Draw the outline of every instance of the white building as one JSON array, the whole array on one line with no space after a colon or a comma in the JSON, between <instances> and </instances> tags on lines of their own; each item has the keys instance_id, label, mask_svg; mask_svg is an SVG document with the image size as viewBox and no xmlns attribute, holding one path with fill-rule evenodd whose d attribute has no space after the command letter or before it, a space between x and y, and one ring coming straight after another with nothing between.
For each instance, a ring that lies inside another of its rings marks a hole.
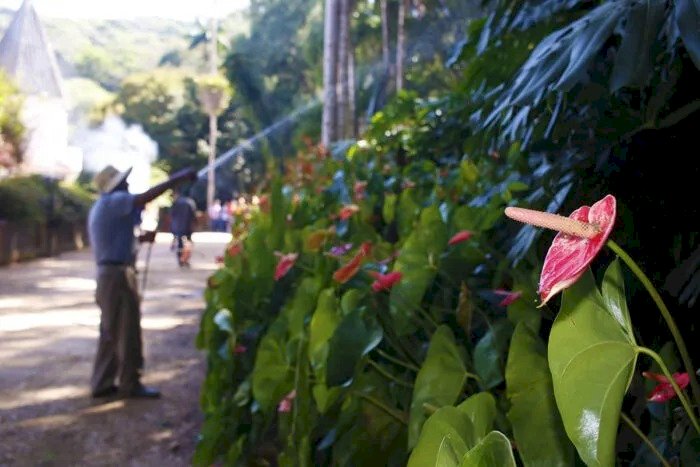
<instances>
[{"instance_id":1,"label":"white building","mask_svg":"<svg viewBox=\"0 0 700 467\"><path fill-rule=\"evenodd\" d=\"M82 153L80 149L68 146L68 118L62 85L62 78L56 63L56 58L31 0L25 0L13 18L0 42L0 66L15 82L26 96L21 118L26 128L24 155L21 171L25 173L36 173L56 178L73 178L82 170Z\"/></svg>"}]
</instances>

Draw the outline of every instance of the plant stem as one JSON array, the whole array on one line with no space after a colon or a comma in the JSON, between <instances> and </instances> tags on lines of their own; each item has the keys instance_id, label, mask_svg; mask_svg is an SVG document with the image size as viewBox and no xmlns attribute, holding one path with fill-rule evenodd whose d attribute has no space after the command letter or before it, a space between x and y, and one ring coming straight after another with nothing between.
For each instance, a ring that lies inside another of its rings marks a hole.
<instances>
[{"instance_id":1,"label":"plant stem","mask_svg":"<svg viewBox=\"0 0 700 467\"><path fill-rule=\"evenodd\" d=\"M626 423L631 430L635 432L649 448L652 452L659 460L664 467L670 467L670 465L663 456L648 438L635 424L625 413L621 412L620 415L621 419Z\"/></svg>"},{"instance_id":2,"label":"plant stem","mask_svg":"<svg viewBox=\"0 0 700 467\"><path fill-rule=\"evenodd\" d=\"M359 392L355 392L354 394L380 409L404 425L407 425L407 422L405 414L386 406L385 404L373 397L363 393Z\"/></svg>"},{"instance_id":3,"label":"plant stem","mask_svg":"<svg viewBox=\"0 0 700 467\"><path fill-rule=\"evenodd\" d=\"M415 372L419 372L419 368L412 364L401 360L397 358L392 356L389 354L378 348L376 349L380 356L393 363Z\"/></svg>"},{"instance_id":4,"label":"plant stem","mask_svg":"<svg viewBox=\"0 0 700 467\"><path fill-rule=\"evenodd\" d=\"M691 405L685 395L680 388L665 364L659 355L650 349L640 346L634 348L638 352L647 355L653 359L659 366L667 379L672 386L675 392L689 417L689 418L697 433L700 433L700 424L697 419Z\"/></svg>"},{"instance_id":5,"label":"plant stem","mask_svg":"<svg viewBox=\"0 0 700 467\"><path fill-rule=\"evenodd\" d=\"M401 386L409 388L413 388L413 385L396 377L383 368L377 363L370 359L367 359L368 363L379 373L386 378L391 381Z\"/></svg>"},{"instance_id":6,"label":"plant stem","mask_svg":"<svg viewBox=\"0 0 700 467\"><path fill-rule=\"evenodd\" d=\"M649 279L641 269L627 253L618 245L613 240L608 240L607 244L627 265L644 286L659 309L673 337L683 362L684 367L690 378L692 393L696 405L700 406L700 386L684 341L680 332L671 314L662 299L660 295Z\"/></svg>"},{"instance_id":7,"label":"plant stem","mask_svg":"<svg viewBox=\"0 0 700 467\"><path fill-rule=\"evenodd\" d=\"M481 379L477 374L469 372L465 372L465 374L468 380L470 378L475 380L479 385L479 386L483 387L483 383Z\"/></svg>"}]
</instances>

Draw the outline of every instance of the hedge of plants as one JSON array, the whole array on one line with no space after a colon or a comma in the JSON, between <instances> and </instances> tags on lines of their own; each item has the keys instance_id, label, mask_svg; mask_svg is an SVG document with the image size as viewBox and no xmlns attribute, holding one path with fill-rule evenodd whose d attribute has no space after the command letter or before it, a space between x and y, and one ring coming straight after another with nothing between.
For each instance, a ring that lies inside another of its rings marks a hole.
<instances>
[{"instance_id":1,"label":"hedge of plants","mask_svg":"<svg viewBox=\"0 0 700 467\"><path fill-rule=\"evenodd\" d=\"M686 221L698 212L690 197L673 194L657 183L667 175L681 186L691 184L698 164L685 165L672 148L691 139L698 92L687 80L698 75L698 35L684 20L700 15L688 2L606 2L599 4L572 1L509 4L494 8L491 16L470 24L469 39L457 45L449 66L458 74L451 87L430 98L404 93L374 117L365 135L344 154L329 155L323 148L307 148L289 163L284 176L273 177L257 212L237 220L220 269L209 278L198 344L207 354L208 368L201 399L205 419L194 460L197 465L429 465L697 465L700 461L699 389L693 363L698 347L685 341L695 330L697 233ZM520 210L514 207L562 213L568 220ZM665 147L664 160L649 158L649 147ZM637 55L650 60L628 61L634 44Z\"/></svg>"},{"instance_id":2,"label":"hedge of plants","mask_svg":"<svg viewBox=\"0 0 700 467\"><path fill-rule=\"evenodd\" d=\"M12 177L0 181L0 220L15 222L49 222L53 223L83 221L93 201L93 196L77 185L73 186L63 185L53 180L34 175L34 176Z\"/></svg>"}]
</instances>

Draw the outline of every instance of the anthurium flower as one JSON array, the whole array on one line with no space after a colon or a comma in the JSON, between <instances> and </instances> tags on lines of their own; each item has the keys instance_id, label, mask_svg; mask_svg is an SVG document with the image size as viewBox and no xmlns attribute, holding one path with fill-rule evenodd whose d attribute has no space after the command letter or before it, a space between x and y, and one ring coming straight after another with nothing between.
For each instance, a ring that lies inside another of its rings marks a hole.
<instances>
[{"instance_id":1,"label":"anthurium flower","mask_svg":"<svg viewBox=\"0 0 700 467\"><path fill-rule=\"evenodd\" d=\"M468 240L472 237L473 233L471 231L463 230L451 237L447 244L451 246Z\"/></svg>"},{"instance_id":2,"label":"anthurium flower","mask_svg":"<svg viewBox=\"0 0 700 467\"><path fill-rule=\"evenodd\" d=\"M371 243L365 241L361 246L357 254L347 264L335 271L333 275L334 280L342 284L350 280L358 272L363 261L371 252Z\"/></svg>"},{"instance_id":3,"label":"anthurium flower","mask_svg":"<svg viewBox=\"0 0 700 467\"><path fill-rule=\"evenodd\" d=\"M379 292L383 290L389 290L397 283L402 279L402 273L398 271L394 271L386 274L382 274L375 272L370 273L375 279L371 286L375 292Z\"/></svg>"},{"instance_id":4,"label":"anthurium flower","mask_svg":"<svg viewBox=\"0 0 700 467\"><path fill-rule=\"evenodd\" d=\"M294 265L298 257L298 253L281 254L275 253L280 256L274 275L274 280L277 281L286 275L289 271Z\"/></svg>"},{"instance_id":5,"label":"anthurium flower","mask_svg":"<svg viewBox=\"0 0 700 467\"><path fill-rule=\"evenodd\" d=\"M513 207L506 208L505 213L510 218L526 223L559 231L547 253L540 277L539 292L543 305L553 296L577 281L604 245L612 230L616 214L616 199L610 194L591 206L583 206L575 210L568 218L554 214Z\"/></svg>"},{"instance_id":6,"label":"anthurium flower","mask_svg":"<svg viewBox=\"0 0 700 467\"><path fill-rule=\"evenodd\" d=\"M342 220L346 220L356 213L359 212L359 206L358 206L354 204L349 204L351 205L346 205L341 208L338 214L338 217Z\"/></svg>"},{"instance_id":7,"label":"anthurium flower","mask_svg":"<svg viewBox=\"0 0 700 467\"><path fill-rule=\"evenodd\" d=\"M677 396L669 380L663 375L651 372L643 372L642 375L646 378L659 383L652 391L649 395L648 400L652 402L666 402ZM690 380L688 373L678 373L678 372L671 375L681 390L685 389L688 385Z\"/></svg>"},{"instance_id":8,"label":"anthurium flower","mask_svg":"<svg viewBox=\"0 0 700 467\"><path fill-rule=\"evenodd\" d=\"M285 396L280 402L278 406L278 413L289 413L292 408L293 401L296 397L296 390L293 390Z\"/></svg>"},{"instance_id":9,"label":"anthurium flower","mask_svg":"<svg viewBox=\"0 0 700 467\"><path fill-rule=\"evenodd\" d=\"M247 351L247 347L241 344L237 344L235 348L234 349L234 354L241 354L246 352Z\"/></svg>"},{"instance_id":10,"label":"anthurium flower","mask_svg":"<svg viewBox=\"0 0 700 467\"><path fill-rule=\"evenodd\" d=\"M242 247L240 243L231 243L228 247L226 251L228 255L228 256L233 257L237 256L242 250Z\"/></svg>"},{"instance_id":11,"label":"anthurium flower","mask_svg":"<svg viewBox=\"0 0 700 467\"><path fill-rule=\"evenodd\" d=\"M356 201L359 201L365 198L365 190L369 182L365 181L356 181L353 188L354 188L354 197Z\"/></svg>"},{"instance_id":12,"label":"anthurium flower","mask_svg":"<svg viewBox=\"0 0 700 467\"><path fill-rule=\"evenodd\" d=\"M517 300L522 296L522 291L509 291L501 289L497 289L493 291L497 296L503 297L499 304L500 307L506 307L508 306Z\"/></svg>"},{"instance_id":13,"label":"anthurium flower","mask_svg":"<svg viewBox=\"0 0 700 467\"><path fill-rule=\"evenodd\" d=\"M215 257L215 263L218 264L223 264L224 262L224 257L221 255L219 255Z\"/></svg>"}]
</instances>

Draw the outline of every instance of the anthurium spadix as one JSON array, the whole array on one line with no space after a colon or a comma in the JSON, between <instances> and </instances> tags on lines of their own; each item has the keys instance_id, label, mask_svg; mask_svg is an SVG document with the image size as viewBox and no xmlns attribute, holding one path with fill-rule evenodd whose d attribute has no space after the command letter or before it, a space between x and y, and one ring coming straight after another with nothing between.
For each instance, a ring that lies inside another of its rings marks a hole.
<instances>
[{"instance_id":1,"label":"anthurium spadix","mask_svg":"<svg viewBox=\"0 0 700 467\"><path fill-rule=\"evenodd\" d=\"M508 217L521 222L558 231L546 255L540 277L539 292L543 305L554 295L576 282L605 244L612 230L616 215L616 200L612 195L608 195L591 206L583 206L577 209L568 217L549 213L514 207L507 207L505 213Z\"/></svg>"}]
</instances>

